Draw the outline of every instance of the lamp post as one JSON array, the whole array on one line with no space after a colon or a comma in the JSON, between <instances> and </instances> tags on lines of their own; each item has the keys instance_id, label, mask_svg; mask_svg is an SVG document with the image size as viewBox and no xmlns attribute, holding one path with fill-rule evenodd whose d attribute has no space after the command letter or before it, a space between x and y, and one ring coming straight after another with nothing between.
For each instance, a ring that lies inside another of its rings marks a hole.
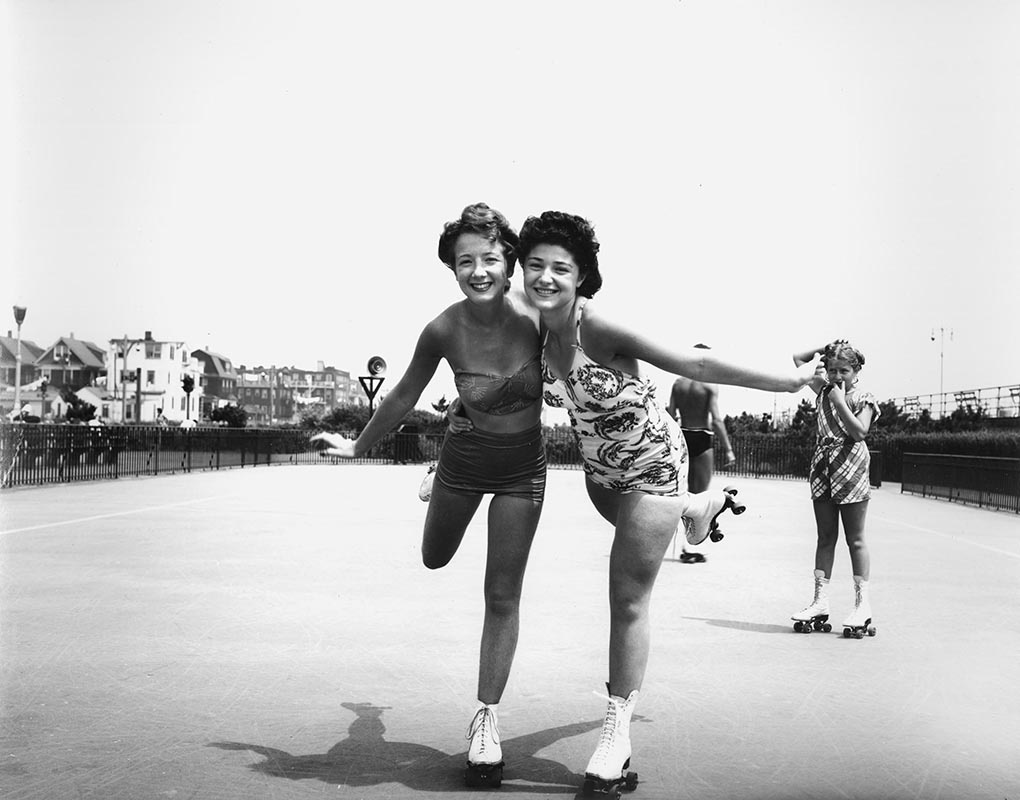
<instances>
[{"instance_id":1,"label":"lamp post","mask_svg":"<svg viewBox=\"0 0 1020 800\"><path fill-rule=\"evenodd\" d=\"M15 320L17 327L17 339L15 363L15 379L14 410L16 414L20 415L21 410L20 399L21 375L22 356L21 347L21 327L26 315L27 307L17 306L13 306L13 311Z\"/></svg>"},{"instance_id":2,"label":"lamp post","mask_svg":"<svg viewBox=\"0 0 1020 800\"><path fill-rule=\"evenodd\" d=\"M945 413L944 376L944 345L946 329L943 327L939 327L940 353L940 418L944 418ZM935 342L935 329L933 328L931 332L931 341ZM950 340L952 340L953 333L952 329L949 329Z\"/></svg>"}]
</instances>

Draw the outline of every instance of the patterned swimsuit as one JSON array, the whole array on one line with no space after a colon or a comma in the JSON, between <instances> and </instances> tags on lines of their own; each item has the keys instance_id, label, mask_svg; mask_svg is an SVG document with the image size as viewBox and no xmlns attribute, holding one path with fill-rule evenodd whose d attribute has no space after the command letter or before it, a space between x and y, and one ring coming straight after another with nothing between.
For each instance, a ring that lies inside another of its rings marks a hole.
<instances>
[{"instance_id":1,"label":"patterned swimsuit","mask_svg":"<svg viewBox=\"0 0 1020 800\"><path fill-rule=\"evenodd\" d=\"M600 364L586 355L580 343L580 327L584 305L578 306L573 361L564 381L553 375L545 359L543 346L542 374L545 387L544 400L549 405L567 410L587 475L597 484L621 492L637 492L673 496L686 492L688 461L687 451L677 423L656 401L654 384L648 379L635 376Z\"/></svg>"},{"instance_id":2,"label":"patterned swimsuit","mask_svg":"<svg viewBox=\"0 0 1020 800\"><path fill-rule=\"evenodd\" d=\"M860 502L870 499L870 455L865 441L854 441L850 436L844 423L828 398L832 386L825 386L816 397L817 421L817 439L810 470L810 487L812 500L827 500L839 505ZM873 422L881 414L874 396L870 393L854 393L847 399L847 405L855 416L866 406L870 405L873 409Z\"/></svg>"}]
</instances>

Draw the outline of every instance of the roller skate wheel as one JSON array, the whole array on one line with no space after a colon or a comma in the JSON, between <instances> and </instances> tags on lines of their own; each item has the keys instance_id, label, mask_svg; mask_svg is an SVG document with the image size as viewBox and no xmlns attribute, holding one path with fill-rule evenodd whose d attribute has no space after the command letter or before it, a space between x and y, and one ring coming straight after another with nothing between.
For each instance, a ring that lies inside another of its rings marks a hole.
<instances>
[{"instance_id":1,"label":"roller skate wheel","mask_svg":"<svg viewBox=\"0 0 1020 800\"><path fill-rule=\"evenodd\" d=\"M724 538L724 534L718 529L711 532L710 537L711 541L716 543L720 541Z\"/></svg>"},{"instance_id":2,"label":"roller skate wheel","mask_svg":"<svg viewBox=\"0 0 1020 800\"><path fill-rule=\"evenodd\" d=\"M870 626L867 631L869 637L873 637L877 635L877 630L874 626Z\"/></svg>"},{"instance_id":3,"label":"roller skate wheel","mask_svg":"<svg viewBox=\"0 0 1020 800\"><path fill-rule=\"evenodd\" d=\"M802 632L803 626L802 622L800 621L796 621L793 626L794 631L799 633Z\"/></svg>"},{"instance_id":4,"label":"roller skate wheel","mask_svg":"<svg viewBox=\"0 0 1020 800\"><path fill-rule=\"evenodd\" d=\"M637 773L633 772L627 772L624 781L624 787L629 791L633 791L637 786L639 782Z\"/></svg>"},{"instance_id":5,"label":"roller skate wheel","mask_svg":"<svg viewBox=\"0 0 1020 800\"><path fill-rule=\"evenodd\" d=\"M821 630L826 633L830 633L832 630L832 625L828 623L826 623L822 626Z\"/></svg>"}]
</instances>

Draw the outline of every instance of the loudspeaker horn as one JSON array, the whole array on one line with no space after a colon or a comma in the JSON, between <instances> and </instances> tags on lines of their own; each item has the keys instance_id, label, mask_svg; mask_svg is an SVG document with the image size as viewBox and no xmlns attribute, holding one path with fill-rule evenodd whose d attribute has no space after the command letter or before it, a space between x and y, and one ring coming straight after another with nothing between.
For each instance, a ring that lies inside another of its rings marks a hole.
<instances>
[{"instance_id":1,"label":"loudspeaker horn","mask_svg":"<svg viewBox=\"0 0 1020 800\"><path fill-rule=\"evenodd\" d=\"M373 376L381 376L385 374L387 365L384 359L380 356L374 356L369 359L367 366L368 373Z\"/></svg>"}]
</instances>

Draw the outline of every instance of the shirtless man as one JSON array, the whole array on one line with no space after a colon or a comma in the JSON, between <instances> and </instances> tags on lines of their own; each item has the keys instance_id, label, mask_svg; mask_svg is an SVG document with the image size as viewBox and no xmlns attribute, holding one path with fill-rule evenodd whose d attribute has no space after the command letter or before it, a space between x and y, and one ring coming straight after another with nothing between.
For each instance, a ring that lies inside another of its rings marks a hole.
<instances>
[{"instance_id":1,"label":"shirtless man","mask_svg":"<svg viewBox=\"0 0 1020 800\"><path fill-rule=\"evenodd\" d=\"M716 386L680 377L674 381L667 410L680 423L689 454L688 492L705 492L709 487L714 469L713 437L717 434L725 448L724 466L735 464L735 457L718 404L718 390ZM697 563L707 560L703 554L689 549L685 541L680 558L683 563ZM700 348L709 349L704 345L695 345Z\"/></svg>"}]
</instances>

